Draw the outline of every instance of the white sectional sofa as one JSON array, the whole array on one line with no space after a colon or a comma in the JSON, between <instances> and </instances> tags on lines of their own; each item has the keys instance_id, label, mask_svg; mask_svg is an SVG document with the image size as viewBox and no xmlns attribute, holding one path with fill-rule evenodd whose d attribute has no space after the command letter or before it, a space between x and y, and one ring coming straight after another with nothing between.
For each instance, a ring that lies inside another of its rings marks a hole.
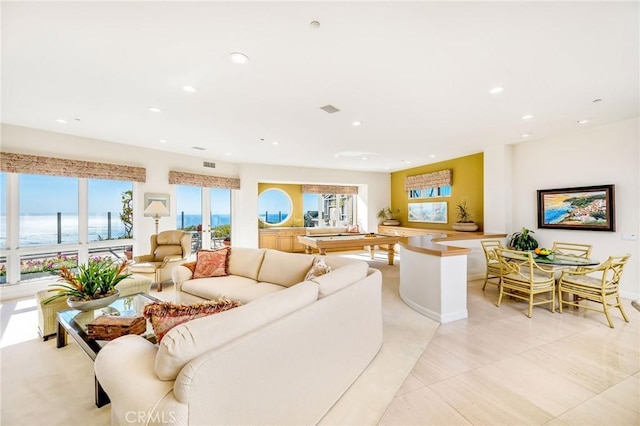
<instances>
[{"instance_id":1,"label":"white sectional sofa","mask_svg":"<svg viewBox=\"0 0 640 426\"><path fill-rule=\"evenodd\" d=\"M191 271L184 267L177 267L173 273L178 301L200 301L224 296L242 301L244 305L230 310L182 324L170 330L158 346L138 336L125 336L109 342L99 353L95 361L96 376L111 399L112 424L183 424L200 425L223 424L316 424L374 358L382 344L381 273L361 261L328 256L325 261L333 268L331 272L309 281L303 281L316 256L280 252L273 250L238 248L233 247L229 260L229 277L191 279Z\"/></svg>"}]
</instances>

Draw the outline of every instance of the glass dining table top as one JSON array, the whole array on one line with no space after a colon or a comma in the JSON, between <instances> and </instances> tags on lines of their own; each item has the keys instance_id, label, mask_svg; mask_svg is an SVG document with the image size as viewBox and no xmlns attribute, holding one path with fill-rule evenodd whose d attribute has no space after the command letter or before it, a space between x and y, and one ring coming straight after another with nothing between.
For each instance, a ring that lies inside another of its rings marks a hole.
<instances>
[{"instance_id":1,"label":"glass dining table top","mask_svg":"<svg viewBox=\"0 0 640 426\"><path fill-rule=\"evenodd\" d=\"M592 258L585 258L576 256L557 254L551 254L546 256L542 256L533 254L534 261L539 264L553 265L562 266L591 266L598 265L601 263L597 260Z\"/></svg>"}]
</instances>

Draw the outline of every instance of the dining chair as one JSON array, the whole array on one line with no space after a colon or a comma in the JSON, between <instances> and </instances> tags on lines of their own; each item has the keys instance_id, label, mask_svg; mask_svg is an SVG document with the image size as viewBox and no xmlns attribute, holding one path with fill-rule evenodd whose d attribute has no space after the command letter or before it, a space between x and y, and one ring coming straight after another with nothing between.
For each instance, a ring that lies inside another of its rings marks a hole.
<instances>
[{"instance_id":1,"label":"dining chair","mask_svg":"<svg viewBox=\"0 0 640 426\"><path fill-rule=\"evenodd\" d=\"M487 284L489 282L498 286L500 285L500 265L495 250L497 248L505 248L500 240L481 240L480 242L484 251L486 263L486 271L484 284L482 290L484 291ZM498 281L489 281L495 279Z\"/></svg>"},{"instance_id":2,"label":"dining chair","mask_svg":"<svg viewBox=\"0 0 640 426\"><path fill-rule=\"evenodd\" d=\"M564 303L576 307L581 307L599 312L604 313L611 328L615 328L609 314L609 308L618 308L626 322L629 322L621 302L619 294L619 283L624 267L630 258L630 254L616 256L610 256L604 263L592 268L585 267L578 271L564 270L558 282L559 310L561 314ZM582 299L602 305L602 309L590 304L579 304ZM572 300L562 300L563 293L578 296Z\"/></svg>"},{"instance_id":3,"label":"dining chair","mask_svg":"<svg viewBox=\"0 0 640 426\"><path fill-rule=\"evenodd\" d=\"M559 254L565 255L574 256L585 258L589 258L592 249L592 245L587 244L575 243L557 242L553 242L552 252Z\"/></svg>"},{"instance_id":4,"label":"dining chair","mask_svg":"<svg viewBox=\"0 0 640 426\"><path fill-rule=\"evenodd\" d=\"M555 312L555 275L553 270L540 267L534 260L531 252L526 252L497 248L495 250L500 266L500 276L499 297L496 305L499 307L505 294L514 298L526 301L528 302L528 312L527 316L531 319L533 306L537 305L551 303L551 312Z\"/></svg>"}]
</instances>

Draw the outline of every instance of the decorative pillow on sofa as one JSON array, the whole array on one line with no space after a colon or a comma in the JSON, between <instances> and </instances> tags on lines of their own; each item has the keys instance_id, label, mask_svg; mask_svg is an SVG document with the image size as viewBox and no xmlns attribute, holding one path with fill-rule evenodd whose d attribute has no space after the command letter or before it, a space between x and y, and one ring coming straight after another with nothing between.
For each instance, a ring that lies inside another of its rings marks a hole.
<instances>
[{"instance_id":1,"label":"decorative pillow on sofa","mask_svg":"<svg viewBox=\"0 0 640 426\"><path fill-rule=\"evenodd\" d=\"M196 261L192 261L192 262L183 263L182 266L186 267L191 270L192 274L195 272L196 263L197 263Z\"/></svg>"},{"instance_id":2,"label":"decorative pillow on sofa","mask_svg":"<svg viewBox=\"0 0 640 426\"><path fill-rule=\"evenodd\" d=\"M152 326L159 343L169 330L176 326L196 318L212 315L221 312L237 307L242 305L239 301L222 298L221 299L212 301L187 305L170 302L154 302L145 306L143 312L143 316L151 321Z\"/></svg>"},{"instance_id":3,"label":"decorative pillow on sofa","mask_svg":"<svg viewBox=\"0 0 640 426\"><path fill-rule=\"evenodd\" d=\"M312 279L326 274L331 272L331 267L326 264L324 257L320 257L315 260L313 265L309 271L306 275L304 281L312 280Z\"/></svg>"},{"instance_id":4,"label":"decorative pillow on sofa","mask_svg":"<svg viewBox=\"0 0 640 426\"><path fill-rule=\"evenodd\" d=\"M228 275L228 263L230 248L225 248L213 251L207 250L198 250L197 255L197 259L195 269L193 274L193 278L215 277L226 276Z\"/></svg>"}]
</instances>

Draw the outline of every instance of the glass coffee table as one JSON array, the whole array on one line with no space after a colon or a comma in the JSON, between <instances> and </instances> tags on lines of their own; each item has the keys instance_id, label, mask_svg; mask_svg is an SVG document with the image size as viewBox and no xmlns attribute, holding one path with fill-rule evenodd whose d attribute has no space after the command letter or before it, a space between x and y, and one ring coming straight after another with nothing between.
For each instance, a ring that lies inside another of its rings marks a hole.
<instances>
[{"instance_id":1,"label":"glass coffee table","mask_svg":"<svg viewBox=\"0 0 640 426\"><path fill-rule=\"evenodd\" d=\"M120 297L107 307L85 312L72 309L57 312L57 349L66 346L69 334L87 354L94 360L97 354L109 341L103 340L96 340L88 336L88 324L98 317L103 315L124 316L141 316L144 308L148 303L161 301L151 296L143 293ZM95 402L98 407L108 404L110 400L95 377ZM155 335L148 319L146 329L141 336L155 343Z\"/></svg>"}]
</instances>

